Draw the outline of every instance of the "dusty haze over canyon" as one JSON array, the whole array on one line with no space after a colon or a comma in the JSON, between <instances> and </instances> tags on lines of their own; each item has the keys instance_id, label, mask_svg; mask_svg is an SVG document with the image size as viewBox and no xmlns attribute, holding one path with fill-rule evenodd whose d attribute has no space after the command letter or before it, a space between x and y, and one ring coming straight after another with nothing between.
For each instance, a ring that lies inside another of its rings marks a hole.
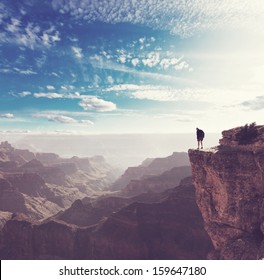
<instances>
[{"instance_id":1,"label":"dusty haze over canyon","mask_svg":"<svg viewBox=\"0 0 264 280\"><path fill-rule=\"evenodd\" d=\"M5 259L260 259L264 257L263 244L263 211L264 187L263 183L264 169L264 126L257 126L253 124L224 131L218 146L202 149L189 149L189 155L185 152L174 152L164 157L147 157L139 165L128 167L124 172L112 165L101 155L86 157L62 157L55 153L32 152L28 149L17 149L6 141L0 144L0 258Z\"/></svg>"}]
</instances>

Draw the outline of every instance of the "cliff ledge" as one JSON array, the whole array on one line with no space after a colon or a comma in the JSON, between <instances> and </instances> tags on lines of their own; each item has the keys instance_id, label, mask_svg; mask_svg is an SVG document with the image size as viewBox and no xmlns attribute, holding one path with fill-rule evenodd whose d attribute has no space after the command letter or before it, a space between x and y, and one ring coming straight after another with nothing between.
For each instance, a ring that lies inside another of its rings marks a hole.
<instances>
[{"instance_id":1,"label":"cliff ledge","mask_svg":"<svg viewBox=\"0 0 264 280\"><path fill-rule=\"evenodd\" d=\"M209 259L259 259L264 258L264 241L263 237L264 233L264 126L257 126L258 135L249 145L240 145L237 139L237 134L242 128L235 128L222 132L223 137L220 141L220 145L216 147L206 150L189 150L189 155L196 192L196 200L202 214L206 229L214 245L214 251L209 254Z\"/></svg>"}]
</instances>

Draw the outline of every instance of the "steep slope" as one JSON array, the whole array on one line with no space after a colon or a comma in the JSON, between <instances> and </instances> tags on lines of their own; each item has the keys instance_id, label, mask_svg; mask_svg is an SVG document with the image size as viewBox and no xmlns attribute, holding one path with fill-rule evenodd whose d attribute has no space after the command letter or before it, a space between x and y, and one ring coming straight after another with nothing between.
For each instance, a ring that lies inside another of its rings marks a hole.
<instances>
[{"instance_id":1,"label":"steep slope","mask_svg":"<svg viewBox=\"0 0 264 280\"><path fill-rule=\"evenodd\" d=\"M127 196L129 197L137 195L148 192L161 192L174 187L179 184L182 179L191 175L191 170L190 166L180 166L182 167L177 167L173 168L170 170L165 172L158 176L150 176L146 178L139 180L131 180L129 184L123 189L120 192L121 195Z\"/></svg>"},{"instance_id":2,"label":"steep slope","mask_svg":"<svg viewBox=\"0 0 264 280\"><path fill-rule=\"evenodd\" d=\"M23 217L17 216L6 222L0 237L0 259L205 259L211 248L210 240L203 228L203 221L195 202L194 189L190 178L183 181L181 185L175 189L164 192L156 203L143 203L138 202L122 207L122 201L116 202L123 208L96 225L92 226L81 227L60 221L48 220L42 223L35 223ZM73 207L84 207L79 200ZM112 201L108 201L108 209L113 208Z\"/></svg>"},{"instance_id":3,"label":"steep slope","mask_svg":"<svg viewBox=\"0 0 264 280\"><path fill-rule=\"evenodd\" d=\"M29 217L36 219L41 219L48 216L53 215L59 211L63 209L56 203L56 199L54 195L46 185L42 178L35 174L8 174L4 178L0 178L0 211L5 211L23 213ZM46 198L49 197L49 200ZM1 223L1 216L0 221Z\"/></svg>"},{"instance_id":4,"label":"steep slope","mask_svg":"<svg viewBox=\"0 0 264 280\"><path fill-rule=\"evenodd\" d=\"M115 191L121 190L127 186L131 180L135 180L140 179L144 177L156 175L160 175L164 172L170 170L175 167L186 166L190 165L187 153L175 153L170 156L164 158L148 159L144 161L140 166L134 167L129 167L125 172L111 187L112 190Z\"/></svg>"},{"instance_id":5,"label":"steep slope","mask_svg":"<svg viewBox=\"0 0 264 280\"><path fill-rule=\"evenodd\" d=\"M31 218L38 219L43 219L55 214L59 211L69 207L77 199L81 199L87 196L95 197L102 194L107 191L109 186L116 178L115 174L116 170L106 163L103 157L81 158L75 157L67 159L60 158L58 155L51 153L43 153L35 154L27 150L16 149L7 142L0 143L0 211L20 212Z\"/></svg>"},{"instance_id":6,"label":"steep slope","mask_svg":"<svg viewBox=\"0 0 264 280\"><path fill-rule=\"evenodd\" d=\"M96 249L95 253L97 258L122 259L206 259L207 253L211 248L211 244L207 235L203 228L203 221L195 202L194 193L194 188L191 182L191 178L182 182L180 186L170 191L167 191L167 195L158 202L154 203L134 203L122 209L108 219L105 222L96 233Z\"/></svg>"},{"instance_id":7,"label":"steep slope","mask_svg":"<svg viewBox=\"0 0 264 280\"><path fill-rule=\"evenodd\" d=\"M242 128L236 128L223 132L223 137L220 141L221 145L215 148L207 150L189 150L189 155L191 163L193 177L196 189L196 199L204 220L206 229L213 243L215 250L211 254L210 258L231 259L258 259L264 257L264 240L263 240L264 228L264 126L258 126L258 137L251 144L245 145L239 145L237 138L237 134Z\"/></svg>"},{"instance_id":8,"label":"steep slope","mask_svg":"<svg viewBox=\"0 0 264 280\"><path fill-rule=\"evenodd\" d=\"M191 175L191 169L189 165L185 167L177 167L165 172L161 175L157 176L152 176L148 178L139 180L134 180L129 183L127 187L119 192L115 192L114 194L109 193L108 195L86 201L76 200L70 208L60 213L54 217L56 220L60 220L80 226L91 225L97 223L103 219L110 216L114 212L118 211L122 208L134 202L152 203L156 202L164 196L164 191L176 187L180 182L184 178Z\"/></svg>"}]
</instances>

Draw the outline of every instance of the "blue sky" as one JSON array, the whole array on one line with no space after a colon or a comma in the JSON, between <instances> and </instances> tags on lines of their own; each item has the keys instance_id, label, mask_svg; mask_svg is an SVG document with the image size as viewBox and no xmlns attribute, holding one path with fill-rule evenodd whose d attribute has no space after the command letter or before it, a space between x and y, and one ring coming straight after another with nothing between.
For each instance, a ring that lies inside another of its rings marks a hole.
<instances>
[{"instance_id":1,"label":"blue sky","mask_svg":"<svg viewBox=\"0 0 264 280\"><path fill-rule=\"evenodd\" d=\"M261 125L264 101L263 91L264 57L263 53L264 41L263 19L264 7L261 0L139 0L112 1L64 0L39 1L35 0L0 0L0 132L5 133L61 133L78 134L101 133L162 133L193 132L197 126L209 132L216 132L236 126L255 121Z\"/></svg>"}]
</instances>

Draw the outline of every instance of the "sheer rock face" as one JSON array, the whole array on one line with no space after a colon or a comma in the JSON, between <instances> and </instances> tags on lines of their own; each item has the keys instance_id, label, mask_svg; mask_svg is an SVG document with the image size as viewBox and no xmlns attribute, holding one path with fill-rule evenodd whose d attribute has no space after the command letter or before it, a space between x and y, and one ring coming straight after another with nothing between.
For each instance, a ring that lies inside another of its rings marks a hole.
<instances>
[{"instance_id":1,"label":"sheer rock face","mask_svg":"<svg viewBox=\"0 0 264 280\"><path fill-rule=\"evenodd\" d=\"M196 188L196 199L204 220L206 229L213 243L215 250L210 256L212 258L229 259L258 259L264 257L264 242L263 238L264 230L264 145L260 145L262 137L261 134L256 144L246 145L238 145L234 139L239 128L223 132L223 139L220 140L221 145L213 149L207 150L189 150L189 155L191 163L194 183ZM261 132L263 128L258 127Z\"/></svg>"}]
</instances>

